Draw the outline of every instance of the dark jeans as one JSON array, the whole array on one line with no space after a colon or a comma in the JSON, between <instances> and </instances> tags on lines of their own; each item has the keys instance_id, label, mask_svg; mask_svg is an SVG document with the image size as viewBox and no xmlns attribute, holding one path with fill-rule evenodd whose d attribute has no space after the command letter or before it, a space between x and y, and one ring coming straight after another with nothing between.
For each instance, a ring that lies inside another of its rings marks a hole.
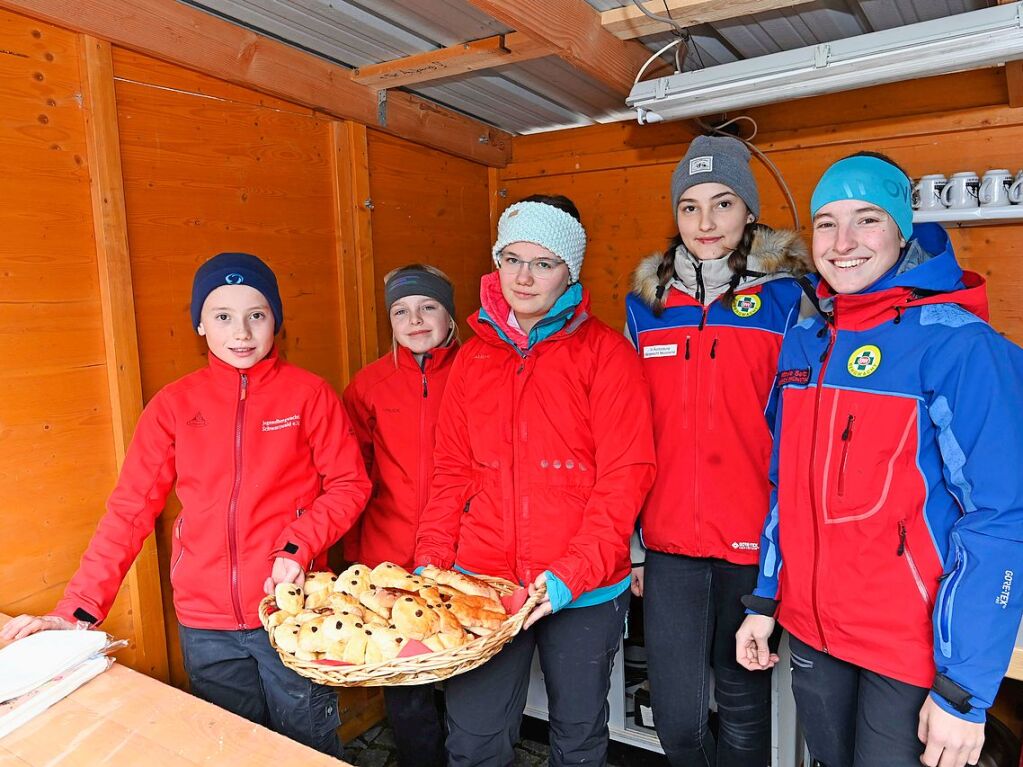
<instances>
[{"instance_id":1,"label":"dark jeans","mask_svg":"<svg viewBox=\"0 0 1023 767\"><path fill-rule=\"evenodd\" d=\"M770 764L771 724L771 677L769 672L749 672L735 662L735 636L745 616L740 597L753 592L758 567L733 564L723 560L666 554L648 550L644 574L644 629L654 723L664 751L673 767L765 767ZM712 667L718 715L718 739L714 739L707 722Z\"/></svg>"},{"instance_id":2,"label":"dark jeans","mask_svg":"<svg viewBox=\"0 0 1023 767\"><path fill-rule=\"evenodd\" d=\"M445 760L443 727L434 695L433 684L383 687L383 692L387 714L398 754L399 767L443 767Z\"/></svg>"},{"instance_id":3,"label":"dark jeans","mask_svg":"<svg viewBox=\"0 0 1023 767\"><path fill-rule=\"evenodd\" d=\"M924 745L917 738L919 712L928 694L928 689L907 684L848 663L816 650L790 634L792 685L799 720L812 758L823 767L919 767Z\"/></svg>"},{"instance_id":4,"label":"dark jeans","mask_svg":"<svg viewBox=\"0 0 1023 767\"><path fill-rule=\"evenodd\" d=\"M610 677L612 663L622 637L629 598L628 590L614 600L589 607L569 608L544 618L503 647L493 658L477 669L449 679L446 684L446 704L449 733L446 741L450 766L480 765L506 767L515 763L514 744L518 741L520 724L526 700L533 652L538 650L548 698L550 749L549 765L604 765L607 757Z\"/></svg>"},{"instance_id":5,"label":"dark jeans","mask_svg":"<svg viewBox=\"0 0 1023 767\"><path fill-rule=\"evenodd\" d=\"M185 669L189 677L192 693L198 697L328 755L341 759L344 750L336 731L339 724L338 701L336 689L314 683L285 667L272 647L264 630L201 630L178 625Z\"/></svg>"}]
</instances>

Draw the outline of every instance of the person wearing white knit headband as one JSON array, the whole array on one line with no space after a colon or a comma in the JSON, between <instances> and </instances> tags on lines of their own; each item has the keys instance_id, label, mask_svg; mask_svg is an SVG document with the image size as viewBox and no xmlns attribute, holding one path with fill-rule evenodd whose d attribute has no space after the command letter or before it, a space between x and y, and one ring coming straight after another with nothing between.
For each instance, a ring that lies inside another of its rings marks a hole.
<instances>
[{"instance_id":1,"label":"person wearing white knit headband","mask_svg":"<svg viewBox=\"0 0 1023 767\"><path fill-rule=\"evenodd\" d=\"M629 596L631 531L654 475L652 414L640 361L624 336L591 315L589 295L579 281L587 237L574 203L561 196L534 196L510 206L501 217L492 253L497 269L481 279L481 308L468 322L477 335L464 345L453 364L438 422L430 500L420 516L415 562L503 578L546 593L525 622L523 631L487 664L447 681L448 765L512 764L533 654L538 651L550 703L551 749L562 764L606 764L611 664L621 638Z\"/></svg>"}]
</instances>

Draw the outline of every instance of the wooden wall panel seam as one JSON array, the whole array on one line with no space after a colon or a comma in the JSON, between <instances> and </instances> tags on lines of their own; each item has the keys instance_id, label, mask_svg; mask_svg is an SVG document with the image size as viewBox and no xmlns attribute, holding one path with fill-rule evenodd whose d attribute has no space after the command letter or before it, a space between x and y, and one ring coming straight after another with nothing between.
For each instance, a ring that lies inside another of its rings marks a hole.
<instances>
[{"instance_id":1,"label":"wooden wall panel seam","mask_svg":"<svg viewBox=\"0 0 1023 767\"><path fill-rule=\"evenodd\" d=\"M143 408L140 364L129 253L125 204L110 43L83 34L80 39L82 53L83 101L86 131L105 349L113 425L113 440L117 469L121 468L134 428ZM130 601L139 669L163 682L168 680L169 672L159 568L155 537L150 533L124 582Z\"/></svg>"}]
</instances>

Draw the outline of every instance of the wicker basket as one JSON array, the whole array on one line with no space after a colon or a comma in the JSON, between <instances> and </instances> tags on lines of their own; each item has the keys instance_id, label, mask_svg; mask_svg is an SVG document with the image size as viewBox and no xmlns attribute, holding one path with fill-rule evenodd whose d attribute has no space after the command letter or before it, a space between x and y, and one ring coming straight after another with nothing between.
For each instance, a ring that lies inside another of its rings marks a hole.
<instances>
[{"instance_id":1,"label":"wicker basket","mask_svg":"<svg viewBox=\"0 0 1023 767\"><path fill-rule=\"evenodd\" d=\"M333 666L313 661L303 661L277 647L272 631L268 631L269 641L278 652L284 665L302 676L325 685L344 687L416 685L435 682L474 669L487 661L521 630L524 620L544 597L545 589L542 585L533 596L528 598L519 610L508 618L499 629L489 635L476 638L457 648L390 660L374 664ZM474 576L486 582L503 595L510 594L520 587L506 580L483 576ZM259 607L259 615L265 629L269 616L277 606L271 594L262 600Z\"/></svg>"}]
</instances>

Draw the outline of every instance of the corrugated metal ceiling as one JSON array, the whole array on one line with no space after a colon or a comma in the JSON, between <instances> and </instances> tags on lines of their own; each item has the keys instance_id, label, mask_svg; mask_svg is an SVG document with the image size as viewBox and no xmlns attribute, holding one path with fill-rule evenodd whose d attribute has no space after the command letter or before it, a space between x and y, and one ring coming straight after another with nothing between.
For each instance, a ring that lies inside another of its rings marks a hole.
<instances>
[{"instance_id":1,"label":"corrugated metal ceiling","mask_svg":"<svg viewBox=\"0 0 1023 767\"><path fill-rule=\"evenodd\" d=\"M364 66L511 31L462 0L180 0L349 67ZM619 95L554 56L410 88L412 92L507 131L520 134L629 118L632 114ZM692 49L684 68L703 67L834 40L983 8L995 4L995 0L817 0L785 10L767 12L691 28ZM639 38L653 52L672 40L670 32ZM586 0L599 12L631 4L621 0Z\"/></svg>"}]
</instances>

